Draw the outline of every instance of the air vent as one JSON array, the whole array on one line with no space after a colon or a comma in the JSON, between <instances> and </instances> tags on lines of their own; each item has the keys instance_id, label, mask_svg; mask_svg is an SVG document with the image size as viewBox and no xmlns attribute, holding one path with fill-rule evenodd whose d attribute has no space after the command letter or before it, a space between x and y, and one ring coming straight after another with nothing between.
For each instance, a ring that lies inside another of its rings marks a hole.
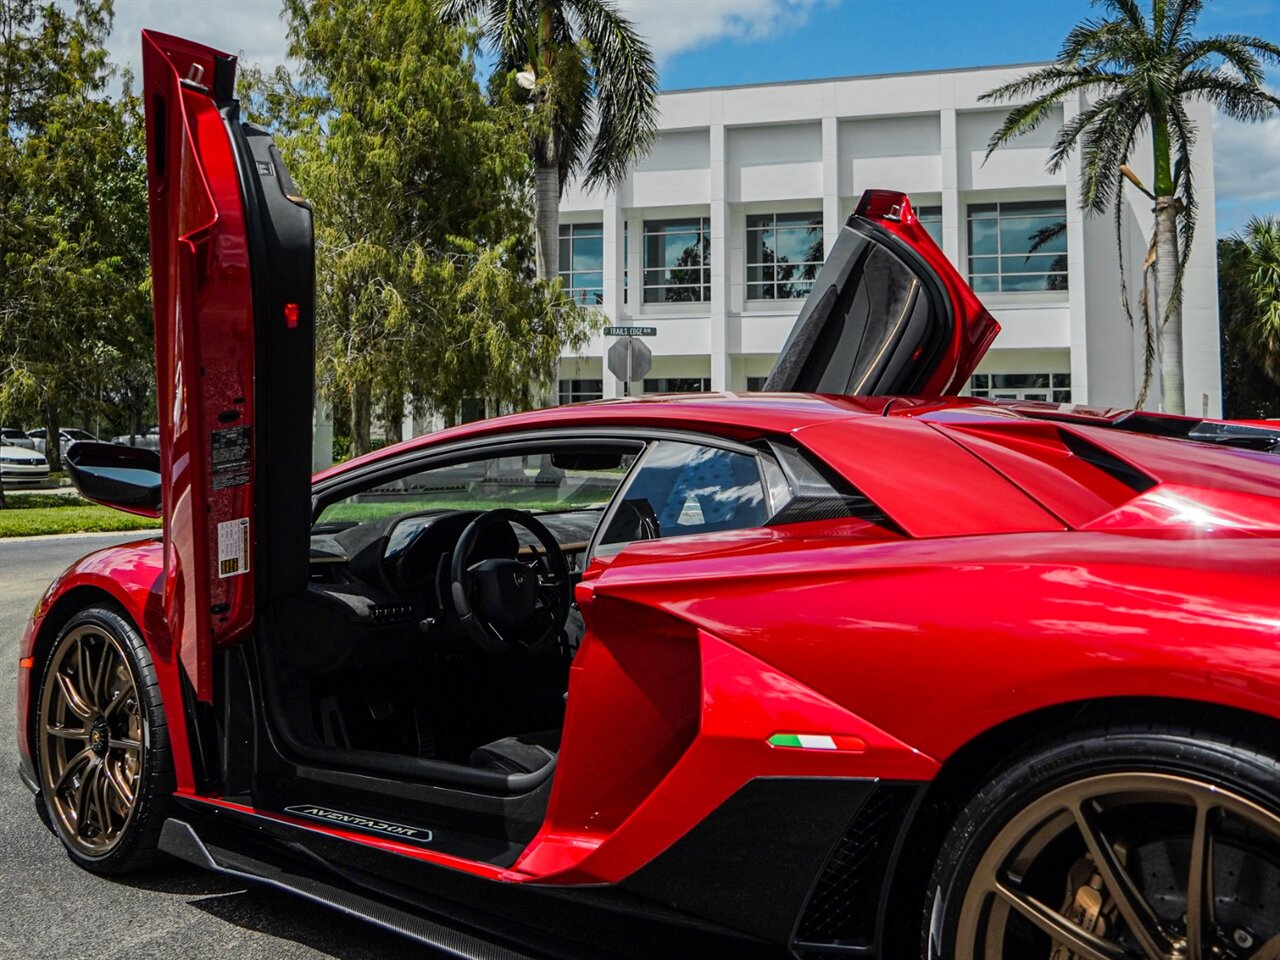
<instances>
[{"instance_id":1,"label":"air vent","mask_svg":"<svg viewBox=\"0 0 1280 960\"><path fill-rule=\"evenodd\" d=\"M1065 428L1049 422L1008 420L944 424L943 429L1069 526L1079 530L1157 485L1157 480L1126 460L1083 435L1084 428Z\"/></svg>"},{"instance_id":2,"label":"air vent","mask_svg":"<svg viewBox=\"0 0 1280 960\"><path fill-rule=\"evenodd\" d=\"M1059 430L1060 435L1064 444L1071 453L1129 487L1135 494L1140 494L1157 485L1157 481L1126 462L1103 449L1066 430Z\"/></svg>"},{"instance_id":3,"label":"air vent","mask_svg":"<svg viewBox=\"0 0 1280 960\"><path fill-rule=\"evenodd\" d=\"M869 948L874 941L881 886L889 866L895 841L904 821L913 792L912 787L880 785L876 788L836 846L815 885L798 924L793 951L804 960L817 960L838 951L848 952L858 948Z\"/></svg>"}]
</instances>

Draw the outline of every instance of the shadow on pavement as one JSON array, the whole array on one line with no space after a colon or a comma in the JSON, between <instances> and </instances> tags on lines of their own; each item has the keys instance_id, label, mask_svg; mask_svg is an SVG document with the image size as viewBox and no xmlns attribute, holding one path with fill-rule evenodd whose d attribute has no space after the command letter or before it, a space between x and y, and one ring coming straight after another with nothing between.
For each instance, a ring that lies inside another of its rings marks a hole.
<instances>
[{"instance_id":1,"label":"shadow on pavement","mask_svg":"<svg viewBox=\"0 0 1280 960\"><path fill-rule=\"evenodd\" d=\"M225 922L273 937L292 941L338 960L426 960L437 955L434 951L379 928L294 896L267 888L251 887L233 892L188 901L189 905Z\"/></svg>"}]
</instances>

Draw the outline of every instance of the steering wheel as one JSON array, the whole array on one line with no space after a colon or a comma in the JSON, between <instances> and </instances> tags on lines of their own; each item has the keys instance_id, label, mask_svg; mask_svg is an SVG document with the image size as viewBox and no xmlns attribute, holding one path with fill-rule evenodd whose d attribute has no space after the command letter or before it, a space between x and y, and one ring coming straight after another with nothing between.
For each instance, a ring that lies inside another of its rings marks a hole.
<instances>
[{"instance_id":1,"label":"steering wheel","mask_svg":"<svg viewBox=\"0 0 1280 960\"><path fill-rule=\"evenodd\" d=\"M454 610L473 640L486 651L497 653L537 649L557 637L567 619L572 598L570 578L564 554L550 531L529 512L503 508L488 511L475 518L464 530L452 553L450 593ZM513 558L493 558L470 563L470 555L486 530L505 524L519 525L535 537L544 550L528 562Z\"/></svg>"}]
</instances>

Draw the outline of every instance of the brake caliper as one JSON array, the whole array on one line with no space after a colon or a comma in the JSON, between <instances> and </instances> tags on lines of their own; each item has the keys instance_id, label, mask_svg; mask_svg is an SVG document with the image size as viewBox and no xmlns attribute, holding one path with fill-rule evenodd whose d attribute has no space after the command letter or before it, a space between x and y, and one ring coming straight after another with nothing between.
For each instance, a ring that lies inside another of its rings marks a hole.
<instances>
[{"instance_id":1,"label":"brake caliper","mask_svg":"<svg viewBox=\"0 0 1280 960\"><path fill-rule=\"evenodd\" d=\"M1095 871L1090 871L1091 874L1086 882L1077 885L1063 911L1067 918L1087 932L1099 936L1105 936L1107 924L1104 908L1105 902L1102 877ZM1060 943L1055 945L1049 960L1079 960L1078 956L1065 945Z\"/></svg>"}]
</instances>

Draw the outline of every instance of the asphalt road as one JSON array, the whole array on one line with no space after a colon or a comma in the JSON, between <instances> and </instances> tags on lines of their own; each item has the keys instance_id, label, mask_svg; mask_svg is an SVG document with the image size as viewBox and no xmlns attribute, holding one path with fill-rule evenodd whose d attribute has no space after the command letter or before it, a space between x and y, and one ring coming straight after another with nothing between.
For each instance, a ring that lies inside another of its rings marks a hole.
<instances>
[{"instance_id":1,"label":"asphalt road","mask_svg":"<svg viewBox=\"0 0 1280 960\"><path fill-rule=\"evenodd\" d=\"M37 817L31 795L16 776L17 758L14 734L17 646L30 611L47 585L73 560L100 547L137 538L137 534L0 541L0 958L39 960L133 960L214 956L251 960L334 957L346 960L399 960L437 955L382 930L279 892L237 884L178 862L145 874L107 880L75 867Z\"/></svg>"}]
</instances>

